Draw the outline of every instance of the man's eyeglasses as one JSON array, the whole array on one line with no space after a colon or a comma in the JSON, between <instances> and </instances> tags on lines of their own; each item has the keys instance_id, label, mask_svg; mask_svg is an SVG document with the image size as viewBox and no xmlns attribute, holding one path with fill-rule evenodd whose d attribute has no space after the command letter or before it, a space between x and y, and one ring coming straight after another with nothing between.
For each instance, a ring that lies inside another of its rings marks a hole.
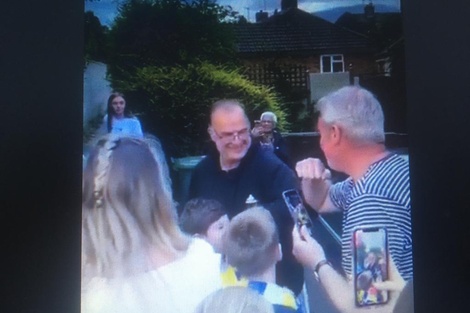
<instances>
[{"instance_id":1,"label":"man's eyeglasses","mask_svg":"<svg viewBox=\"0 0 470 313\"><path fill-rule=\"evenodd\" d=\"M225 132L219 133L212 128L211 129L217 137L221 140L225 142L230 142L238 138L239 140L243 140L247 139L250 135L249 129L247 128L240 130L236 132Z\"/></svg>"}]
</instances>

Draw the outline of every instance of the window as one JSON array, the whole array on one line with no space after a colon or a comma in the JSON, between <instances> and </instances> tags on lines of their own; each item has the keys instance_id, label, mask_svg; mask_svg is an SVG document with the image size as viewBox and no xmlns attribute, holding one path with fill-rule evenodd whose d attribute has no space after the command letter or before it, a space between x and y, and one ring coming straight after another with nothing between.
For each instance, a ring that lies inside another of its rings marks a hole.
<instances>
[{"instance_id":1,"label":"window","mask_svg":"<svg viewBox=\"0 0 470 313\"><path fill-rule=\"evenodd\" d=\"M344 72L344 60L343 55L339 54L335 54L337 55L322 55L321 58L321 73L329 73L340 72Z\"/></svg>"}]
</instances>

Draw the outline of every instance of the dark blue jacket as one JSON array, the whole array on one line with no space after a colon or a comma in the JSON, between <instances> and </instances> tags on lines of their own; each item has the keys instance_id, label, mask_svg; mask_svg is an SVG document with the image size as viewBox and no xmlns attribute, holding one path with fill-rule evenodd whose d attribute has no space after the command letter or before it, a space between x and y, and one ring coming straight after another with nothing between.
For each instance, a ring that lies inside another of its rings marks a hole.
<instances>
[{"instance_id":1,"label":"dark blue jacket","mask_svg":"<svg viewBox=\"0 0 470 313\"><path fill-rule=\"evenodd\" d=\"M281 134L277 129L273 129L272 133L273 137L273 151L275 155L291 168L294 168L294 164L293 164L289 154L289 151L285 141ZM260 137L256 138L254 138L254 141L259 145L261 145L260 141Z\"/></svg>"},{"instance_id":2,"label":"dark blue jacket","mask_svg":"<svg viewBox=\"0 0 470 313\"><path fill-rule=\"evenodd\" d=\"M272 153L260 149L257 144L252 145L238 167L229 171L220 170L219 153L214 147L208 155L198 164L193 173L189 192L190 198L201 197L218 200L224 205L230 218L245 209L245 202L250 193L258 200L258 204L270 211L278 227L283 256L283 260L278 263L277 272L278 284L289 288L297 294L301 291L303 280L303 270L301 265L297 262L292 254L292 237L293 221L285 204L282 197L282 192L289 189L299 188L299 182L293 171L283 162Z\"/></svg>"}]
</instances>

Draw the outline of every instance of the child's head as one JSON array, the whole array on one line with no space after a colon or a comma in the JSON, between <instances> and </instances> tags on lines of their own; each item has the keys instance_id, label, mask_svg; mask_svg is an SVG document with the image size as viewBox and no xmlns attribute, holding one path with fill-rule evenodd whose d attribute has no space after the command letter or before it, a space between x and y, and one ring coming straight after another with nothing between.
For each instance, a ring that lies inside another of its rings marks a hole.
<instances>
[{"instance_id":1,"label":"child's head","mask_svg":"<svg viewBox=\"0 0 470 313\"><path fill-rule=\"evenodd\" d=\"M373 280L373 276L371 271L370 270L366 270L362 272L357 276L357 278L356 285L359 290L368 290L372 284Z\"/></svg>"},{"instance_id":2,"label":"child's head","mask_svg":"<svg viewBox=\"0 0 470 313\"><path fill-rule=\"evenodd\" d=\"M275 222L270 212L263 208L259 207L255 207L244 211L235 216L230 222L224 236L223 244L228 263L236 268L239 273L244 276L250 276L262 274L269 268L277 263L282 258L279 245L279 237Z\"/></svg>"},{"instance_id":3,"label":"child's head","mask_svg":"<svg viewBox=\"0 0 470 313\"><path fill-rule=\"evenodd\" d=\"M217 313L221 312L230 313L274 313L273 305L269 302L261 295L255 291L249 288L236 286L238 287L229 287L220 289L207 296L198 306L195 312L198 313Z\"/></svg>"},{"instance_id":4,"label":"child's head","mask_svg":"<svg viewBox=\"0 0 470 313\"><path fill-rule=\"evenodd\" d=\"M220 252L222 248L222 236L229 222L228 217L224 208L220 202L216 200L199 198L195 198L187 202L180 217L180 226L183 231L191 235L202 237L211 244L216 252Z\"/></svg>"}]
</instances>

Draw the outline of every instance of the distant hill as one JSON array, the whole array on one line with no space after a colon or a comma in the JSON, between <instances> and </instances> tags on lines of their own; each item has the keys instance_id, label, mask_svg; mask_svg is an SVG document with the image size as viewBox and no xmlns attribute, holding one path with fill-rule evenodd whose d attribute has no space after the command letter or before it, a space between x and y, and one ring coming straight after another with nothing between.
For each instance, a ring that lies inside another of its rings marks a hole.
<instances>
[{"instance_id":1,"label":"distant hill","mask_svg":"<svg viewBox=\"0 0 470 313\"><path fill-rule=\"evenodd\" d=\"M338 18L344 13L347 12L355 14L364 12L364 5L357 5L353 6L343 7L338 7L333 9L316 12L310 12L314 15L320 17L333 23L335 23ZM391 6L376 4L375 7L375 12L381 13L392 12L399 12L398 8Z\"/></svg>"}]
</instances>

